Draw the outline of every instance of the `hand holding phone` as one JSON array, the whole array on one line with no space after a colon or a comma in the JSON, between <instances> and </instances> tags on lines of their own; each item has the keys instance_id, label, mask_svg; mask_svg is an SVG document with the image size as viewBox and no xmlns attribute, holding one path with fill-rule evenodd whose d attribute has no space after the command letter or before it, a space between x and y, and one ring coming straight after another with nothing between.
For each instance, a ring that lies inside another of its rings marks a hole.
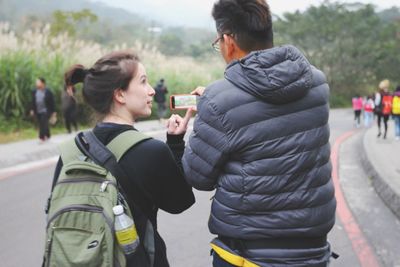
<instances>
[{"instance_id":1,"label":"hand holding phone","mask_svg":"<svg viewBox=\"0 0 400 267\"><path fill-rule=\"evenodd\" d=\"M198 86L195 90L191 92L192 95L196 95L201 96L203 95L206 88L201 86Z\"/></svg>"},{"instance_id":2,"label":"hand holding phone","mask_svg":"<svg viewBox=\"0 0 400 267\"><path fill-rule=\"evenodd\" d=\"M194 95L187 94L183 94L181 95L174 95L170 96L170 106L171 110L181 110L192 109L196 110L197 108L197 102L198 96Z\"/></svg>"}]
</instances>

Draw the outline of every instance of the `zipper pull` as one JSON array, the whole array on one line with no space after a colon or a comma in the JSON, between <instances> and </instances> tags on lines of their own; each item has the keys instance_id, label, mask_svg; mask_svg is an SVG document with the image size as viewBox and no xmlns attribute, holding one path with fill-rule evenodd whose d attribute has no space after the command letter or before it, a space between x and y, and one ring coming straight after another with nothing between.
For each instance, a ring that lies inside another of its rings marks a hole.
<instances>
[{"instance_id":1,"label":"zipper pull","mask_svg":"<svg viewBox=\"0 0 400 267\"><path fill-rule=\"evenodd\" d=\"M100 192L103 192L101 193L105 192L107 187L109 183L109 181L104 181L101 185L100 190Z\"/></svg>"}]
</instances>

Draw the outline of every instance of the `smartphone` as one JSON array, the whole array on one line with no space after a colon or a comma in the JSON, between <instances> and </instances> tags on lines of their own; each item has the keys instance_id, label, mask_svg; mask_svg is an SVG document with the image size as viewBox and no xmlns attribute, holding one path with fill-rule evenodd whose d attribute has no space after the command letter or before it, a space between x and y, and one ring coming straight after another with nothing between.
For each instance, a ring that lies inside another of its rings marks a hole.
<instances>
[{"instance_id":1,"label":"smartphone","mask_svg":"<svg viewBox=\"0 0 400 267\"><path fill-rule=\"evenodd\" d=\"M198 96L194 95L187 94L183 94L181 95L171 95L170 98L170 106L171 110L183 110L191 108L196 108L197 106L197 104Z\"/></svg>"}]
</instances>

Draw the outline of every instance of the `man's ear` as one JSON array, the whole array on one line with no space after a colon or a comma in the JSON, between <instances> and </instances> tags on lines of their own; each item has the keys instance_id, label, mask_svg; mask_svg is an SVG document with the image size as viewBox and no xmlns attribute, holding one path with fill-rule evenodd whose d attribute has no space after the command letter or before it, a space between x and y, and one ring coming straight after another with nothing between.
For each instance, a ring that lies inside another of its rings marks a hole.
<instances>
[{"instance_id":1,"label":"man's ear","mask_svg":"<svg viewBox=\"0 0 400 267\"><path fill-rule=\"evenodd\" d=\"M121 89L116 89L115 91L114 89L113 97L116 102L120 104L124 104L126 103L125 98L125 92Z\"/></svg>"},{"instance_id":2,"label":"man's ear","mask_svg":"<svg viewBox=\"0 0 400 267\"><path fill-rule=\"evenodd\" d=\"M223 44L225 47L225 51L227 57L228 55L228 58L232 58L232 57L234 54L235 49L232 38L228 34L224 34L223 37L224 39Z\"/></svg>"},{"instance_id":3,"label":"man's ear","mask_svg":"<svg viewBox=\"0 0 400 267\"><path fill-rule=\"evenodd\" d=\"M223 36L226 54L229 58L233 58L234 54L235 55L237 48L237 46L235 40L232 38L233 37L227 34L224 34Z\"/></svg>"}]
</instances>

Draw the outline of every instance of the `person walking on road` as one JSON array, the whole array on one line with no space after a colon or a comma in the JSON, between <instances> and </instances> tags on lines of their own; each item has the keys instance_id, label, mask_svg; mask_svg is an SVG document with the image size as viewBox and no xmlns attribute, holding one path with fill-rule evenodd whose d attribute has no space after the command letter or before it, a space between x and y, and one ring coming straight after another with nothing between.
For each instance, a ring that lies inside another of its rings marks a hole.
<instances>
[{"instance_id":1,"label":"person walking on road","mask_svg":"<svg viewBox=\"0 0 400 267\"><path fill-rule=\"evenodd\" d=\"M178 115L172 115L168 122L167 139L166 143L150 138L143 141L129 149L123 156L118 163L130 182L129 186L123 188L138 230L139 240L147 240L149 244L154 244L155 251L146 251L148 258L154 253L153 267L169 267L165 243L157 231L157 214L159 209L174 214L181 213L190 207L195 201L192 189L184 179L181 161L185 145L183 140L192 111L188 110L184 119ZM136 120L140 118L149 117L152 111L152 102L155 91L149 84L145 68L136 55L128 52L113 52L99 59L92 67L88 69L81 65L75 65L65 74L65 82L69 87L79 83L83 83L83 96L86 103L93 108L99 118L99 122L93 130L94 135L105 145L109 144L117 136L128 131L137 131L134 126ZM144 236L145 232L139 229L148 229L147 224L142 225L143 220L140 220L145 214L151 222L154 230L154 240L149 236ZM61 157L57 165L54 177L55 181L63 169L63 163ZM128 266L135 266L128 257ZM131 202L132 198L136 202Z\"/></svg>"},{"instance_id":2,"label":"person walking on road","mask_svg":"<svg viewBox=\"0 0 400 267\"><path fill-rule=\"evenodd\" d=\"M166 96L168 93L167 87L165 85L165 81L164 79L160 79L160 80L155 87L155 93L154 100L156 101L158 109L157 108L157 112L159 120L160 120L164 119L166 112L167 108L166 103Z\"/></svg>"},{"instance_id":3,"label":"person walking on road","mask_svg":"<svg viewBox=\"0 0 400 267\"><path fill-rule=\"evenodd\" d=\"M389 93L389 88L390 84L389 80L384 80L380 82L379 87L379 91L375 96L375 114L377 115L377 119L378 133L377 137L380 137L382 135L381 126L383 120L384 128L384 133L383 137L385 140L387 133L388 126L388 122L391 112L391 97Z\"/></svg>"},{"instance_id":4,"label":"person walking on road","mask_svg":"<svg viewBox=\"0 0 400 267\"><path fill-rule=\"evenodd\" d=\"M367 128L371 127L373 120L373 114L375 105L371 95L368 95L366 100L364 104L364 126Z\"/></svg>"},{"instance_id":5,"label":"person walking on road","mask_svg":"<svg viewBox=\"0 0 400 267\"><path fill-rule=\"evenodd\" d=\"M379 88L374 97L374 113L377 118L378 132L378 137L380 137L381 133L381 126L382 114L382 109L381 105L383 90Z\"/></svg>"},{"instance_id":6,"label":"person walking on road","mask_svg":"<svg viewBox=\"0 0 400 267\"><path fill-rule=\"evenodd\" d=\"M71 86L67 86L65 85L62 93L62 97L61 99L63 116L65 121L65 126L69 134L70 133L72 132L71 126L73 126L76 132L77 130L78 132L77 115L77 101L75 95L76 91L75 87Z\"/></svg>"},{"instance_id":7,"label":"person walking on road","mask_svg":"<svg viewBox=\"0 0 400 267\"><path fill-rule=\"evenodd\" d=\"M397 87L393 97L392 112L394 118L395 124L395 137L396 141L400 141L400 85Z\"/></svg>"},{"instance_id":8,"label":"person walking on road","mask_svg":"<svg viewBox=\"0 0 400 267\"><path fill-rule=\"evenodd\" d=\"M381 82L379 87L382 89L381 96L381 104L380 102L381 110L381 114L382 114L381 118L383 118L384 128L384 132L383 137L385 140L387 136L388 124L389 119L392 112L392 96L389 92L389 88L390 84L389 80L385 80ZM378 137L379 137L381 132L380 127L380 121L378 121L379 132Z\"/></svg>"},{"instance_id":9,"label":"person walking on road","mask_svg":"<svg viewBox=\"0 0 400 267\"><path fill-rule=\"evenodd\" d=\"M30 113L31 116L36 116L39 126L39 138L42 143L46 141L51 137L49 123L49 118L56 115L55 110L55 105L53 93L46 86L46 81L42 76L36 80L36 88L32 90L32 101Z\"/></svg>"},{"instance_id":10,"label":"person walking on road","mask_svg":"<svg viewBox=\"0 0 400 267\"><path fill-rule=\"evenodd\" d=\"M199 87L192 93L200 95L193 132L183 158L183 165L187 181L197 189L207 191L215 190L208 224L210 232L218 236L212 242L213 266L327 266L331 256L331 249L326 237L335 223L336 202L331 174L329 134L329 87L324 74L312 65L296 47L288 45L273 48L272 15L265 0L219 0L214 5L212 14L216 24L217 36L212 46L219 51L226 62L225 79L214 82L206 88Z\"/></svg>"},{"instance_id":11,"label":"person walking on road","mask_svg":"<svg viewBox=\"0 0 400 267\"><path fill-rule=\"evenodd\" d=\"M361 124L361 114L363 106L363 100L361 96L360 95L356 95L356 96L352 98L352 105L353 107L355 124L356 128L359 128Z\"/></svg>"}]
</instances>

